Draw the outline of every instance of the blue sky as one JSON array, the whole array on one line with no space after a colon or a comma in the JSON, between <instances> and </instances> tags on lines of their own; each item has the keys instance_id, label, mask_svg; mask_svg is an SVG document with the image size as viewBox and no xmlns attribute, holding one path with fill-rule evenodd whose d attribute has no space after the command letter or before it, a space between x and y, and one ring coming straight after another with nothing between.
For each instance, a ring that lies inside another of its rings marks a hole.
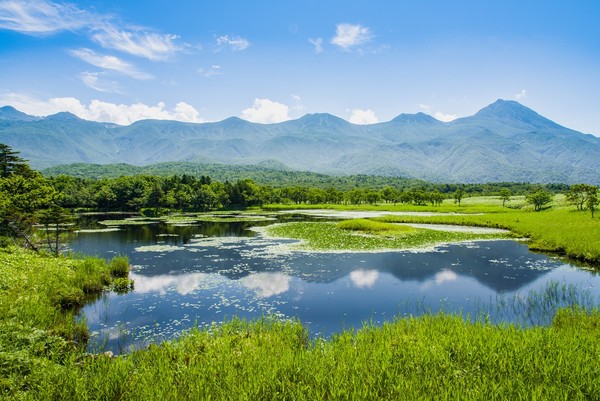
<instances>
[{"instance_id":1,"label":"blue sky","mask_svg":"<svg viewBox=\"0 0 600 401\"><path fill-rule=\"evenodd\" d=\"M263 124L297 118L307 113L327 112L356 123L386 122L401 113L424 112L444 121L470 115L499 98L516 100L561 124L586 133L600 134L600 1L297 1L210 1L154 0L100 1L0 0L0 105L8 104L32 115L46 115L67 110L85 119L126 124L145 118L175 119L185 121L218 121L234 115Z\"/></svg>"}]
</instances>

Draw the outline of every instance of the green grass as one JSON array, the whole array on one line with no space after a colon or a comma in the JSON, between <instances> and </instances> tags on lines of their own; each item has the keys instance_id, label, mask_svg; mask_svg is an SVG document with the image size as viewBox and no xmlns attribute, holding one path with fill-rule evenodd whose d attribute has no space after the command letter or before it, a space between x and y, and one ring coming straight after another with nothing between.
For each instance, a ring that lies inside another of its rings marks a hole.
<instances>
[{"instance_id":1,"label":"green grass","mask_svg":"<svg viewBox=\"0 0 600 401\"><path fill-rule=\"evenodd\" d=\"M450 213L445 215L431 216L387 216L371 219L375 221L390 223L424 223L451 224L509 229L516 236L530 239L529 246L532 251L550 252L595 265L600 265L600 214L593 220L590 213L578 211L567 203L563 195L557 195L548 208L539 212L534 212L532 205L526 205L523 197L514 197L503 208L501 201L496 197L480 197L464 198L460 206L447 199L441 206L426 206L382 204L378 206L368 205L294 205L268 205L269 209L281 210L301 208L312 209L357 210L398 211L413 211Z\"/></svg>"},{"instance_id":2,"label":"green grass","mask_svg":"<svg viewBox=\"0 0 600 401\"><path fill-rule=\"evenodd\" d=\"M589 213L579 212L569 208L558 208L537 212L517 212L495 213L480 215L412 216L387 216L374 219L381 222L410 223L429 223L452 224L501 228L510 230L518 236L529 238L529 246L531 250L546 252L555 252L568 257L594 264L600 264L600 219L592 219Z\"/></svg>"},{"instance_id":3,"label":"green grass","mask_svg":"<svg viewBox=\"0 0 600 401\"><path fill-rule=\"evenodd\" d=\"M561 310L551 326L521 329L508 325L497 326L480 322L469 323L459 316L440 315L401 319L377 327L368 325L356 332L346 331L328 340L309 340L306 330L298 322L279 322L268 318L247 324L238 320L213 328L212 332L194 329L180 339L115 358L101 356L70 359L63 365L54 365L35 380L36 384L29 393L29 399L103 400L108 399L131 400L399 400L432 399L463 400L537 400L563 399L574 400L597 399L600 394L600 345L597 340L600 333L600 313L574 310Z\"/></svg>"},{"instance_id":4,"label":"green grass","mask_svg":"<svg viewBox=\"0 0 600 401\"><path fill-rule=\"evenodd\" d=\"M507 238L507 234L476 234L460 232L449 232L424 229L405 228L399 225L373 222L365 223L361 219L357 219L339 223L325 222L296 222L274 225L265 227L267 235L272 237L298 239L303 241L295 247L299 249L314 251L337 251L341 250L360 251L366 251L420 248L445 243L483 239L494 239Z\"/></svg>"},{"instance_id":5,"label":"green grass","mask_svg":"<svg viewBox=\"0 0 600 401\"><path fill-rule=\"evenodd\" d=\"M415 231L415 229L409 226L405 225L381 222L365 219L352 219L343 221L337 224L337 227L343 230L348 230L362 232L370 234L374 234L387 235L407 233Z\"/></svg>"},{"instance_id":6,"label":"green grass","mask_svg":"<svg viewBox=\"0 0 600 401\"><path fill-rule=\"evenodd\" d=\"M88 337L87 327L84 321L75 319L77 311L89 297L97 295L113 281L110 268L103 260L95 258L79 259L44 257L21 249L12 248L0 248L0 339L0 396L28 389L33 384L30 380L30 374L39 371L43 371L54 364L60 363L73 352L80 352L85 345Z\"/></svg>"}]
</instances>

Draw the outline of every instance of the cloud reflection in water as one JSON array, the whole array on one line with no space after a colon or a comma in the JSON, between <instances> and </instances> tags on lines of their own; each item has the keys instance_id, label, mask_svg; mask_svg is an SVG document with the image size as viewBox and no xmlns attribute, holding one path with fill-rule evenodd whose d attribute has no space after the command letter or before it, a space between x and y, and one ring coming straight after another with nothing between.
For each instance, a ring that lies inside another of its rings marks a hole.
<instances>
[{"instance_id":1,"label":"cloud reflection in water","mask_svg":"<svg viewBox=\"0 0 600 401\"><path fill-rule=\"evenodd\" d=\"M358 288L372 288L377 280L379 276L379 271L375 270L368 270L358 269L360 270L355 270L350 273L350 278L353 284Z\"/></svg>"}]
</instances>

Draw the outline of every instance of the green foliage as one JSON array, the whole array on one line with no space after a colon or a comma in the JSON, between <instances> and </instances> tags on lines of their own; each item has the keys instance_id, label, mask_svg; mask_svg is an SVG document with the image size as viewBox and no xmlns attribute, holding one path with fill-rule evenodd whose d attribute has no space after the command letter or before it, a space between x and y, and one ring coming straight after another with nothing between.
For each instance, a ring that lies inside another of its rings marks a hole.
<instances>
[{"instance_id":1,"label":"green foliage","mask_svg":"<svg viewBox=\"0 0 600 401\"><path fill-rule=\"evenodd\" d=\"M540 211L546 205L552 201L552 197L550 193L544 189L540 189L535 192L529 194L526 197L527 202L533 204L535 211Z\"/></svg>"},{"instance_id":2,"label":"green foliage","mask_svg":"<svg viewBox=\"0 0 600 401\"><path fill-rule=\"evenodd\" d=\"M110 275L115 278L127 278L129 274L130 267L128 258L125 256L117 256L112 259L109 265Z\"/></svg>"},{"instance_id":3,"label":"green foliage","mask_svg":"<svg viewBox=\"0 0 600 401\"><path fill-rule=\"evenodd\" d=\"M21 248L9 247L0 250L0 343L0 393L2 397L11 395L16 396L22 391L29 391L48 379L48 375L70 362L72 356L80 355L86 343L88 335L85 321L75 319L77 311L87 297L98 295L110 282L109 266L102 260L95 258L76 259L44 257Z\"/></svg>"}]
</instances>

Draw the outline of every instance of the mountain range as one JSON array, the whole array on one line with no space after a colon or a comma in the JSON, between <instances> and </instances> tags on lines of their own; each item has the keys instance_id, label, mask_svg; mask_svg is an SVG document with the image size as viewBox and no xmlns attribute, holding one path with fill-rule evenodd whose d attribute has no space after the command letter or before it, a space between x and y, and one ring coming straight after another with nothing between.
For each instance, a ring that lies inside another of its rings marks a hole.
<instances>
[{"instance_id":1,"label":"mountain range","mask_svg":"<svg viewBox=\"0 0 600 401\"><path fill-rule=\"evenodd\" d=\"M36 169L72 163L122 164L143 165L174 161L233 164L262 164L277 169L289 169L332 174L362 174L386 176L398 176L448 182L499 182L504 181L582 183L600 184L600 138L563 127L515 101L498 100L471 116L448 122L441 122L423 113L401 114L391 121L368 125L356 125L329 114L308 114L298 119L274 124L259 124L233 117L215 123L189 123L160 120L142 120L127 126L83 120L70 113L64 112L42 118L28 115L8 106L0 108L0 142L11 146Z\"/></svg>"}]
</instances>

